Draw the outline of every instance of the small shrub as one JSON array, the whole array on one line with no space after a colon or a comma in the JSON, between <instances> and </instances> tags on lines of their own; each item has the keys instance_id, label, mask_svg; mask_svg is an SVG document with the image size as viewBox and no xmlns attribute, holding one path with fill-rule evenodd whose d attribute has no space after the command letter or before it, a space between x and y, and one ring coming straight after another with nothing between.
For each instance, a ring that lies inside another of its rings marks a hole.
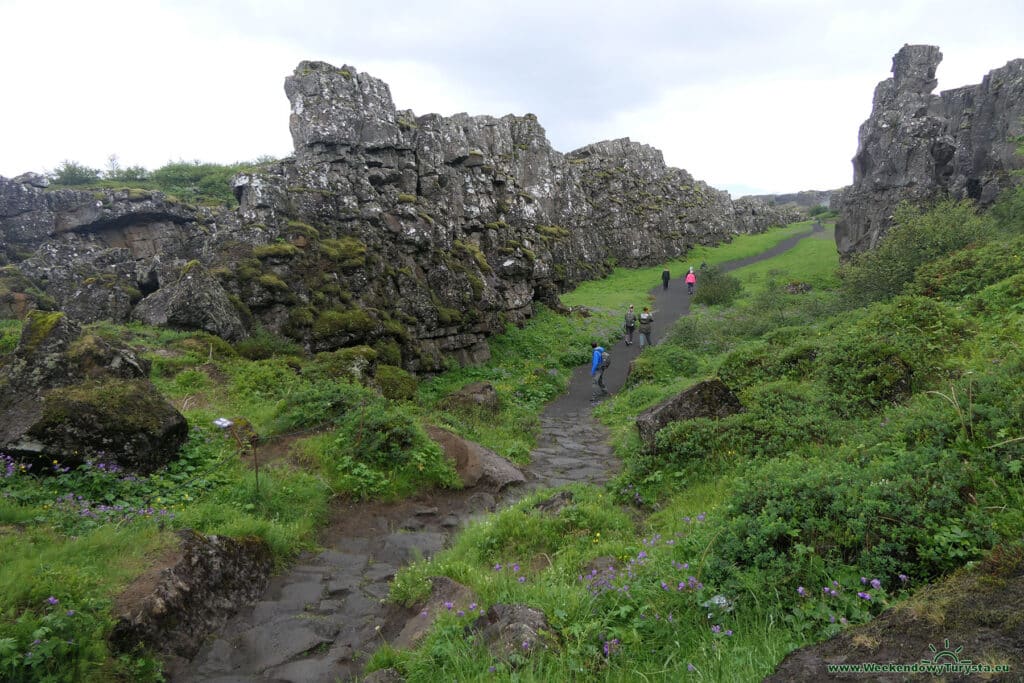
<instances>
[{"instance_id":1,"label":"small shrub","mask_svg":"<svg viewBox=\"0 0 1024 683\"><path fill-rule=\"evenodd\" d=\"M302 348L294 342L263 331L261 331L234 344L234 348L238 355L249 360L262 360L277 356L302 356Z\"/></svg>"},{"instance_id":2,"label":"small shrub","mask_svg":"<svg viewBox=\"0 0 1024 683\"><path fill-rule=\"evenodd\" d=\"M696 291L693 297L692 302L707 305L729 305L738 297L742 289L742 285L739 279L734 276L723 272L715 266L711 266L701 271Z\"/></svg>"},{"instance_id":3,"label":"small shrub","mask_svg":"<svg viewBox=\"0 0 1024 683\"><path fill-rule=\"evenodd\" d=\"M410 400L415 396L418 386L418 381L416 377L402 369L391 365L382 364L377 366L374 379L384 397L393 400Z\"/></svg>"},{"instance_id":4,"label":"small shrub","mask_svg":"<svg viewBox=\"0 0 1024 683\"><path fill-rule=\"evenodd\" d=\"M854 306L887 299L900 293L906 284L912 280L917 269L928 262L972 244L984 242L993 235L992 219L977 214L973 203L969 201L956 202L942 201L927 211L903 204L897 211L894 224L876 248L856 255L841 270L843 299Z\"/></svg>"}]
</instances>

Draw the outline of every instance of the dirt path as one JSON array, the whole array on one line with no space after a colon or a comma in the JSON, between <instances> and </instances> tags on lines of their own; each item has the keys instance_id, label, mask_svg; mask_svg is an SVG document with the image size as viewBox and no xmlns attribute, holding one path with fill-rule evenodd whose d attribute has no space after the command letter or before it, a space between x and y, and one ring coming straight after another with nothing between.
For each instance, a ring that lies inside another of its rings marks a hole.
<instances>
[{"instance_id":1,"label":"dirt path","mask_svg":"<svg viewBox=\"0 0 1024 683\"><path fill-rule=\"evenodd\" d=\"M460 526L539 489L580 482L602 485L618 472L619 464L607 442L607 431L591 417L589 365L575 370L568 392L548 406L541 417L542 431L525 472L526 484L498 493L481 491L431 492L397 503L339 503L322 538L323 552L303 556L287 573L274 577L260 602L234 616L217 637L206 644L191 662L169 662L167 674L173 683L333 683L359 676L366 655L396 636L412 612L385 603L390 581L401 566L441 550ZM674 320L689 313L689 299L679 273L666 290L652 289L656 314L652 335L656 344ZM614 362L606 374L606 384L613 393L623 386L629 361L639 355L638 343L628 347L620 341L612 350ZM822 227L789 240L758 256L722 264L728 271L779 254Z\"/></svg>"}]
</instances>

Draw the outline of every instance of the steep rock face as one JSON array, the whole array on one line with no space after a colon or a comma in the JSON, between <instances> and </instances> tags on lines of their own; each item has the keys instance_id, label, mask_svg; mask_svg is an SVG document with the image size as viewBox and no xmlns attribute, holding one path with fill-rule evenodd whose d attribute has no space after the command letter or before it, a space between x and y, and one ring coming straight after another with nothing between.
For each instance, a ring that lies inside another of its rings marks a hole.
<instances>
[{"instance_id":1,"label":"steep rock face","mask_svg":"<svg viewBox=\"0 0 1024 683\"><path fill-rule=\"evenodd\" d=\"M736 202L680 169L667 167L659 150L624 139L596 143L565 155L553 150L535 116L419 116L395 108L387 84L351 68L303 61L285 83L296 155L235 178L238 211L186 206L155 191L48 191L37 176L0 181L0 264L11 263L5 282L27 280L60 308L79 321L141 319L173 327L207 330L233 340L257 326L298 340L313 352L366 343L409 370L433 370L449 356L466 363L487 359L487 337L532 315L536 301L553 303L558 292L608 272L613 265L637 266L677 257L696 244L712 244L792 220L797 214L755 201ZM202 280L203 306L181 284L187 272L209 272ZM12 312L22 312L40 298L15 291L4 295Z\"/></svg>"},{"instance_id":2,"label":"steep rock face","mask_svg":"<svg viewBox=\"0 0 1024 683\"><path fill-rule=\"evenodd\" d=\"M836 232L837 247L843 257L874 247L889 227L894 210L903 201L920 202L946 196L956 199L971 198L983 206L992 203L1009 184L1009 172L1024 167L1024 162L1016 153L1015 137L1024 133L1024 59L1018 59L990 72L980 83L933 95L936 69L943 56L936 46L906 45L893 57L893 77L881 82L875 89L872 113L861 127L854 165L854 184L843 192Z\"/></svg>"}]
</instances>

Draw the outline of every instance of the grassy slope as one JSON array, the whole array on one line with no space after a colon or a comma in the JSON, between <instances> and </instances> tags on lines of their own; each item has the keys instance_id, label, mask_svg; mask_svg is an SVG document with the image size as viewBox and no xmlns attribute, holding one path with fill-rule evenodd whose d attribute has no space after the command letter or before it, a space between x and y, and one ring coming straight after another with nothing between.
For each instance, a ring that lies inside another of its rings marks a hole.
<instances>
[{"instance_id":1,"label":"grassy slope","mask_svg":"<svg viewBox=\"0 0 1024 683\"><path fill-rule=\"evenodd\" d=\"M410 681L499 678L518 680L761 680L790 649L870 618L905 591L982 554L994 544L1018 538L1024 529L1021 453L1015 446L1021 426L1014 416L1022 391L993 368L1019 340L1024 318L999 310L997 325L985 314L961 324L964 310L996 311L1002 292L990 287L962 306L911 298L847 314L833 292L837 257L829 236L804 242L783 257L736 272L746 291L734 308L704 310L681 322L667 343L648 352L656 371L600 408L599 417L612 427L627 473L609 491L575 486L576 503L554 517L531 509L542 493L469 529L452 550L400 572L392 593L406 604L425 597L429 576L447 575L475 589L480 607L500 602L523 602L546 612L555 635L550 643L526 643L523 650L544 650L533 657L495 658L463 630L470 618L453 607L421 648L409 653L380 650L372 666L396 665ZM749 413L706 432L676 430L661 445L666 455L652 458L640 451L631 422L638 411L719 370L729 363ZM842 369L847 342L879 335L891 338L895 354L917 368L913 397L868 409L827 392L827 387L861 387L865 381L813 364L818 353ZM565 299L572 304L606 302L618 291L650 286L660 268L584 285ZM771 362L810 345L816 350L788 376ZM811 295L785 295L777 285L794 279L814 285ZM747 246L740 240L709 257L709 262L731 260ZM695 336L707 339L703 353L691 353ZM755 374L778 371L783 379ZM969 457L970 468L952 463Z\"/></svg>"}]
</instances>

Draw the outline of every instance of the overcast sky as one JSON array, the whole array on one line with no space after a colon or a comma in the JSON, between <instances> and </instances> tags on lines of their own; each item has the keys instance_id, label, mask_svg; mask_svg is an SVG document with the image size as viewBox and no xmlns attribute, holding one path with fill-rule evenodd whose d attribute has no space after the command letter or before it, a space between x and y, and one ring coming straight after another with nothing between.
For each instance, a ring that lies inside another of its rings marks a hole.
<instances>
[{"instance_id":1,"label":"overcast sky","mask_svg":"<svg viewBox=\"0 0 1024 683\"><path fill-rule=\"evenodd\" d=\"M938 70L939 90L979 83L987 72L1024 55L1024 0L861 0L836 2L817 0L622 0L489 2L485 0L410 2L393 0L0 0L0 176L49 171L66 159L104 170L114 153L122 165L154 169L177 160L225 163L292 154L284 80L302 59L349 65L388 82L396 105L417 113L536 114L554 148L564 153L598 140L627 137L663 150L666 161L733 195L836 188L850 183L859 126L869 114L874 86L890 75L892 57L904 43L939 45L945 58Z\"/></svg>"}]
</instances>

